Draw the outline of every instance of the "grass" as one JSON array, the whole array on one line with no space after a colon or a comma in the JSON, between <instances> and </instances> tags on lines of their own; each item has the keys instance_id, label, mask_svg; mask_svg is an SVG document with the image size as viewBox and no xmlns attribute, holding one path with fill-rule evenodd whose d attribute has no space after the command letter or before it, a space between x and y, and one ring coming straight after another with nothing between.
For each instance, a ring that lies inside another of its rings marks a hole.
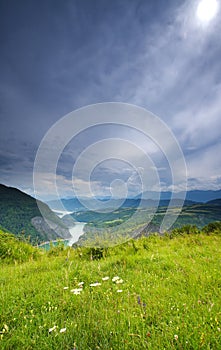
<instances>
[{"instance_id":1,"label":"grass","mask_svg":"<svg viewBox=\"0 0 221 350\"><path fill-rule=\"evenodd\" d=\"M103 251L101 255L95 254L98 260L90 258L92 250L85 248L72 249L63 247L53 248L48 252L38 252L36 256L32 254L22 263L14 258L10 261L2 258L0 281L1 281L1 290L0 346L2 350L26 350L30 349L95 350L149 349L153 350L170 349L212 349L217 350L221 349L221 279L220 274L221 252L221 235L200 233L178 236L173 238L154 236L128 242L120 246ZM111 280L117 276L116 282ZM104 276L110 279L103 280Z\"/></svg>"}]
</instances>

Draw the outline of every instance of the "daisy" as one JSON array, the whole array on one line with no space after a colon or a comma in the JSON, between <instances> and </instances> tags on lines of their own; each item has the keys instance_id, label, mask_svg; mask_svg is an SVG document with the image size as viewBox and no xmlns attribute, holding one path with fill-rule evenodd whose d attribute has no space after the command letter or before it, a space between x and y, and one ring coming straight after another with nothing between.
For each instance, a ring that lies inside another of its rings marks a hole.
<instances>
[{"instance_id":1,"label":"daisy","mask_svg":"<svg viewBox=\"0 0 221 350\"><path fill-rule=\"evenodd\" d=\"M82 288L78 288L76 289L72 289L70 292L76 295L80 294L82 290Z\"/></svg>"},{"instance_id":2,"label":"daisy","mask_svg":"<svg viewBox=\"0 0 221 350\"><path fill-rule=\"evenodd\" d=\"M112 281L115 282L118 280L120 280L120 277L118 276L116 276L112 278Z\"/></svg>"},{"instance_id":3,"label":"daisy","mask_svg":"<svg viewBox=\"0 0 221 350\"><path fill-rule=\"evenodd\" d=\"M49 333L50 333L56 329L58 327L56 326L51 327L53 328L49 328Z\"/></svg>"},{"instance_id":4,"label":"daisy","mask_svg":"<svg viewBox=\"0 0 221 350\"><path fill-rule=\"evenodd\" d=\"M95 283L90 284L91 288L92 287L100 286L102 284L97 282Z\"/></svg>"},{"instance_id":5,"label":"daisy","mask_svg":"<svg viewBox=\"0 0 221 350\"><path fill-rule=\"evenodd\" d=\"M66 328L61 328L60 331L60 333L62 333L66 332Z\"/></svg>"},{"instance_id":6,"label":"daisy","mask_svg":"<svg viewBox=\"0 0 221 350\"><path fill-rule=\"evenodd\" d=\"M114 283L119 284L123 283L123 280L121 279L117 279L119 280L115 280L117 281Z\"/></svg>"},{"instance_id":7,"label":"daisy","mask_svg":"<svg viewBox=\"0 0 221 350\"><path fill-rule=\"evenodd\" d=\"M109 280L109 277L107 276L105 277L103 277L102 280L104 281Z\"/></svg>"}]
</instances>

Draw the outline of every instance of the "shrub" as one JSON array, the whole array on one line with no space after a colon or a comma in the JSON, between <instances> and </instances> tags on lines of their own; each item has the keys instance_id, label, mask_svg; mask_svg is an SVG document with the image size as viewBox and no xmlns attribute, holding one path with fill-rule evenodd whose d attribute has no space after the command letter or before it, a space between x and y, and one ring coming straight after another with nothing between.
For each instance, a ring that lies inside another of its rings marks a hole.
<instances>
[{"instance_id":1,"label":"shrub","mask_svg":"<svg viewBox=\"0 0 221 350\"><path fill-rule=\"evenodd\" d=\"M211 223L210 223L207 225L203 227L202 231L207 234L214 233L221 233L221 222L213 222Z\"/></svg>"},{"instance_id":2,"label":"shrub","mask_svg":"<svg viewBox=\"0 0 221 350\"><path fill-rule=\"evenodd\" d=\"M0 259L8 263L20 263L31 260L36 259L40 254L39 250L26 242L21 241L11 233L4 232L0 230Z\"/></svg>"},{"instance_id":3,"label":"shrub","mask_svg":"<svg viewBox=\"0 0 221 350\"><path fill-rule=\"evenodd\" d=\"M186 226L181 226L183 227L173 229L170 235L171 238L175 237L179 235L192 234L196 234L200 233L200 231L197 227L196 225L184 225Z\"/></svg>"}]
</instances>

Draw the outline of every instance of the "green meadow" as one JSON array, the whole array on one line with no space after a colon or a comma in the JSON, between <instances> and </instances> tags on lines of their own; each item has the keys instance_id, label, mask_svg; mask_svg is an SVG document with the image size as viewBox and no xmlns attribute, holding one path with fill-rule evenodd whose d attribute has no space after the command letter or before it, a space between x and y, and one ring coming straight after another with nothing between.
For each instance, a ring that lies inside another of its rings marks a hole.
<instances>
[{"instance_id":1,"label":"green meadow","mask_svg":"<svg viewBox=\"0 0 221 350\"><path fill-rule=\"evenodd\" d=\"M149 349L153 350L170 349L206 349L221 350L221 230L215 229L213 233L206 230L195 233L180 231L171 236L151 236L129 241L121 245L106 249L78 247L74 249L60 244L47 252L18 240L12 235L2 232L0 233L1 276L0 349L5 350L47 350L94 350L98 349L117 350Z\"/></svg>"}]
</instances>

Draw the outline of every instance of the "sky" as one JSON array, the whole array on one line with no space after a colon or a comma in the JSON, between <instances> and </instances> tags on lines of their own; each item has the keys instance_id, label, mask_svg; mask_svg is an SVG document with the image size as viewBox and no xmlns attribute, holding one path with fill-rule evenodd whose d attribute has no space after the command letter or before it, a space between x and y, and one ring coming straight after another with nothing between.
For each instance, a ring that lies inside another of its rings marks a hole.
<instances>
[{"instance_id":1,"label":"sky","mask_svg":"<svg viewBox=\"0 0 221 350\"><path fill-rule=\"evenodd\" d=\"M35 158L41 142L47 132L65 115L88 105L109 102L120 102L144 108L158 117L173 133L183 152L187 167L188 189L211 189L216 190L221 188L221 43L221 0L203 0L204 4L198 0L170 0L166 1L154 0L72 0L60 1L56 0L34 1L0 0L0 183L18 188L34 196L33 181L33 173ZM126 183L130 196L137 195L142 188L142 180L150 168L155 170L147 176L153 189L157 189L155 183L160 183L161 190L171 189L171 173L168 169L168 160L150 140L142 141L142 133L118 126L102 126L85 130L76 139L68 141L59 159L56 176L57 185L61 196L73 196L73 181L83 196L89 196L88 182L96 196L110 196L113 188L123 197ZM73 175L73 167L78 158L89 145L93 145L86 156L95 164L90 180L85 174L85 165ZM37 194L41 199L53 198L53 175L45 169L42 178L42 190ZM147 145L145 157L149 162L147 166L137 161L136 152L132 150L133 146L140 147L142 142ZM108 137L121 139L121 145L124 152L118 155L117 141L106 145L105 141ZM109 152L107 156L99 154L103 148L98 146L102 139ZM183 190L180 182L174 190ZM76 114L76 127L80 121ZM134 145L127 145L125 139ZM104 160L100 163L96 161L100 158Z\"/></svg>"}]
</instances>

